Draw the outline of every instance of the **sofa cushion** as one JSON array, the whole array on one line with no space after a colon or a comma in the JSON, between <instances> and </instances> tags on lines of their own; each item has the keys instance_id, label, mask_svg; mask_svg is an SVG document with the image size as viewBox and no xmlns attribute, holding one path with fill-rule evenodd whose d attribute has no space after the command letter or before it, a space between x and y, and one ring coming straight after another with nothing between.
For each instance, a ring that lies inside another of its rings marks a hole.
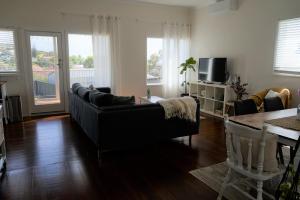
<instances>
[{"instance_id":1,"label":"sofa cushion","mask_svg":"<svg viewBox=\"0 0 300 200\"><path fill-rule=\"evenodd\" d=\"M86 101L90 102L89 101L89 94L91 90L87 88L81 86L80 88L79 86L78 93L79 98L80 97Z\"/></svg>"},{"instance_id":2,"label":"sofa cushion","mask_svg":"<svg viewBox=\"0 0 300 200\"><path fill-rule=\"evenodd\" d=\"M97 88L96 88L99 92L106 93L111 93L111 88L107 87L99 87Z\"/></svg>"},{"instance_id":3,"label":"sofa cushion","mask_svg":"<svg viewBox=\"0 0 300 200\"><path fill-rule=\"evenodd\" d=\"M89 99L91 103L98 107L107 106L108 106L112 105L113 95L106 93L99 92L98 90L94 90L89 93Z\"/></svg>"},{"instance_id":4,"label":"sofa cushion","mask_svg":"<svg viewBox=\"0 0 300 200\"><path fill-rule=\"evenodd\" d=\"M278 97L266 98L264 100L264 111L267 112L281 110L285 109L284 108L282 101L282 99L281 98L277 96Z\"/></svg>"},{"instance_id":5,"label":"sofa cushion","mask_svg":"<svg viewBox=\"0 0 300 200\"><path fill-rule=\"evenodd\" d=\"M276 92L272 90L269 90L265 97L264 98L266 99L271 98L278 97L280 93Z\"/></svg>"},{"instance_id":6,"label":"sofa cushion","mask_svg":"<svg viewBox=\"0 0 300 200\"><path fill-rule=\"evenodd\" d=\"M75 83L73 84L72 85L72 92L76 94L78 94L78 90L81 86L82 87L80 83Z\"/></svg>"},{"instance_id":7,"label":"sofa cushion","mask_svg":"<svg viewBox=\"0 0 300 200\"><path fill-rule=\"evenodd\" d=\"M113 96L112 105L134 105L135 103L135 96Z\"/></svg>"}]
</instances>

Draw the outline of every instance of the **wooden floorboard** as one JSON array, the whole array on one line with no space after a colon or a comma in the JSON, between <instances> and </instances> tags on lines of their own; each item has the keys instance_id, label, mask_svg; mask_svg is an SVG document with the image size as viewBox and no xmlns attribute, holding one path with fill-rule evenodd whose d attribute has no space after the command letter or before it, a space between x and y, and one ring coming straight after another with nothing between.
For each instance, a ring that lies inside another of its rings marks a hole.
<instances>
[{"instance_id":1,"label":"wooden floorboard","mask_svg":"<svg viewBox=\"0 0 300 200\"><path fill-rule=\"evenodd\" d=\"M225 141L223 121L209 117L201 121L199 134L192 138L192 147L188 147L188 138L182 138L153 145L119 151L108 152L104 154L103 161L100 165L97 159L96 148L82 132L78 125L70 120L69 115L57 116L31 119L25 122L7 125L5 129L7 148L7 172L1 181L0 190L0 199L47 199L100 199L133 200L137 199L166 200L183 200L216 199L217 193L189 174L190 170L211 165L225 160Z\"/></svg>"}]
</instances>

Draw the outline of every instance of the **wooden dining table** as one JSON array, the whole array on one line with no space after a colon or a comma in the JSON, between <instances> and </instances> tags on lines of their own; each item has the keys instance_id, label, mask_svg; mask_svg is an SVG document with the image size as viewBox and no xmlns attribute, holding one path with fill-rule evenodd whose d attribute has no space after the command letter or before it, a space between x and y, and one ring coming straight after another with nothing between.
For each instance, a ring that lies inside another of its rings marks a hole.
<instances>
[{"instance_id":1,"label":"wooden dining table","mask_svg":"<svg viewBox=\"0 0 300 200\"><path fill-rule=\"evenodd\" d=\"M278 111L264 112L252 114L233 116L229 117L229 120L238 124L261 130L262 129L264 124L267 126L267 131L273 134L275 134L279 136L279 142L286 145L290 146L294 146L300 135L300 131L298 131L273 125L266 123L266 121L274 119L284 118L285 117L289 117L297 115L297 111L296 107L291 109L287 109Z\"/></svg>"}]
</instances>

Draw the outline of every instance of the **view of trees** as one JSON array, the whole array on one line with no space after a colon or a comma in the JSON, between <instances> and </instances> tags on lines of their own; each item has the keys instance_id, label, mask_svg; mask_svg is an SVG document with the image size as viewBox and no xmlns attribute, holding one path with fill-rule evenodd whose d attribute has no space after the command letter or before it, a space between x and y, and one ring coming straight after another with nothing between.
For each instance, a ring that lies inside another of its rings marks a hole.
<instances>
[{"instance_id":1,"label":"view of trees","mask_svg":"<svg viewBox=\"0 0 300 200\"><path fill-rule=\"evenodd\" d=\"M55 68L56 65L58 61L56 61L56 56L54 52L52 51L42 51L38 50L34 47L33 46L31 50L32 60L33 78L34 80L46 83L50 82L49 81L49 76L54 76Z\"/></svg>"},{"instance_id":2,"label":"view of trees","mask_svg":"<svg viewBox=\"0 0 300 200\"><path fill-rule=\"evenodd\" d=\"M4 71L15 70L16 68L15 53L14 48L11 47L11 45L5 44L0 44L0 70Z\"/></svg>"},{"instance_id":3,"label":"view of trees","mask_svg":"<svg viewBox=\"0 0 300 200\"><path fill-rule=\"evenodd\" d=\"M69 62L70 68L71 68L77 65L81 65L85 68L94 68L93 59L93 57L91 56L83 57L80 55L73 55L69 57Z\"/></svg>"},{"instance_id":4,"label":"view of trees","mask_svg":"<svg viewBox=\"0 0 300 200\"><path fill-rule=\"evenodd\" d=\"M148 75L149 75L153 78L160 78L162 73L162 51L161 49L158 53L154 53L150 55L150 57L147 61L147 69Z\"/></svg>"},{"instance_id":5,"label":"view of trees","mask_svg":"<svg viewBox=\"0 0 300 200\"><path fill-rule=\"evenodd\" d=\"M37 49L33 47L32 50L32 63L33 65L37 65L43 68L53 67L54 64L56 64L55 61L55 57L54 52L48 52L35 50Z\"/></svg>"}]
</instances>

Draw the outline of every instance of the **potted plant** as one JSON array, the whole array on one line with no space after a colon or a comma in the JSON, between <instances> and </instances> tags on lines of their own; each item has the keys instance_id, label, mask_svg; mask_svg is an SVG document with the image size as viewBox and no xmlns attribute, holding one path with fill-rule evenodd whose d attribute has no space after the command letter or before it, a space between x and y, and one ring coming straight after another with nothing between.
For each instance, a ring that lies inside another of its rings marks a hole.
<instances>
[{"instance_id":1,"label":"potted plant","mask_svg":"<svg viewBox=\"0 0 300 200\"><path fill-rule=\"evenodd\" d=\"M246 85L247 87L248 83L243 83L242 85L240 76L238 76L236 80L231 83L231 87L234 91L236 95L236 100L239 101L243 100L243 96L249 94L246 91Z\"/></svg>"},{"instance_id":2,"label":"potted plant","mask_svg":"<svg viewBox=\"0 0 300 200\"><path fill-rule=\"evenodd\" d=\"M180 95L183 96L187 96L189 95L187 90L189 89L187 88L190 83L188 82L187 81L187 71L192 69L195 73L195 69L194 65L196 64L196 60L192 57L191 57L189 58L185 61L185 62L180 65L179 70L180 68L180 73L181 75L184 74L184 80L181 85L183 88L184 86L184 93Z\"/></svg>"}]
</instances>

